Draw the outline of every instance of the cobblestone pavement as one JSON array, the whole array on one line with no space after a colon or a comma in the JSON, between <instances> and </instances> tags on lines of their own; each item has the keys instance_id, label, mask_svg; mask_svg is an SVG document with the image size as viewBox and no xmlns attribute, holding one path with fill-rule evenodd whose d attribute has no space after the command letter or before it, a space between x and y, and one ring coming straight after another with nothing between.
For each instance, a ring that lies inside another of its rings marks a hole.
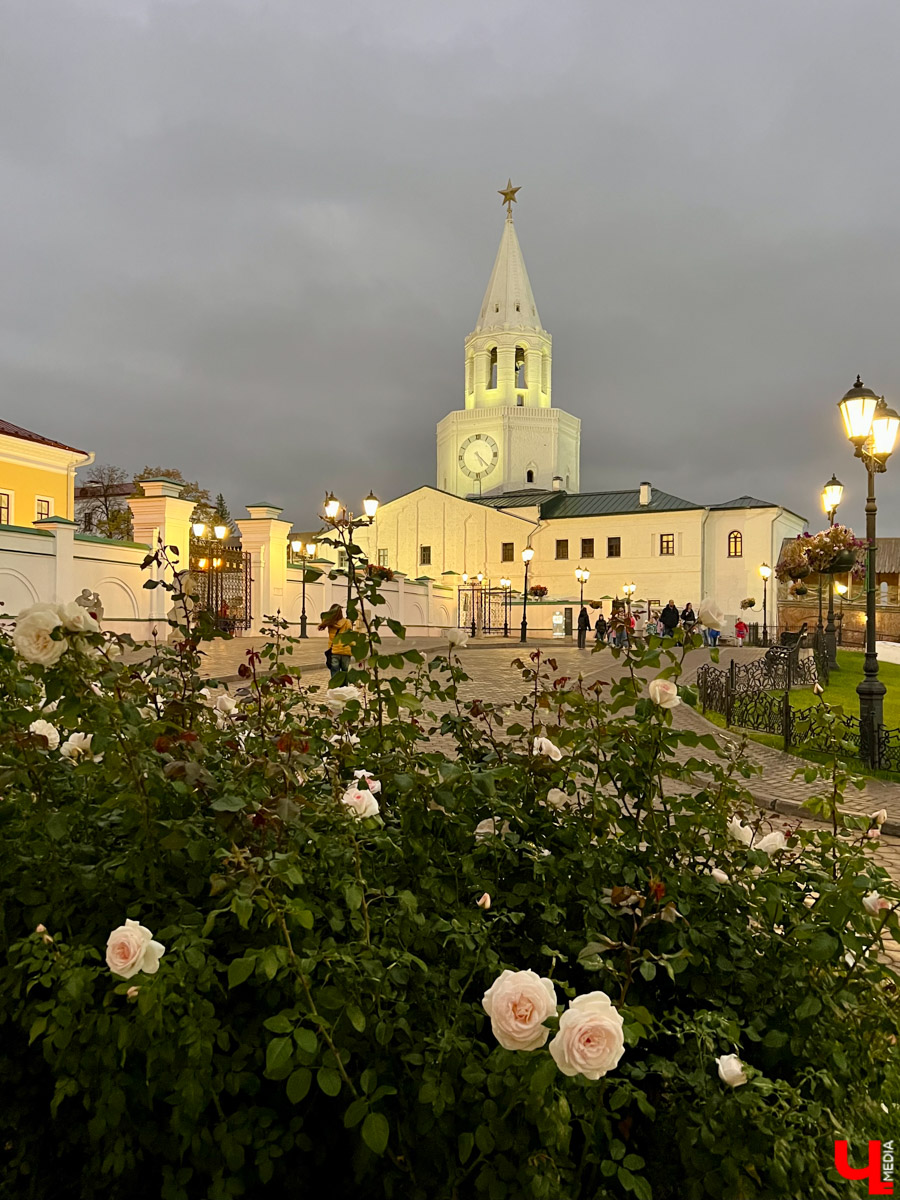
<instances>
[{"instance_id":1,"label":"cobblestone pavement","mask_svg":"<svg viewBox=\"0 0 900 1200\"><path fill-rule=\"evenodd\" d=\"M557 674L611 682L622 675L624 667L607 652L580 651L569 643L535 642L524 647L514 640L486 639L457 651L470 680L465 686L467 696L497 703L510 702L521 694L525 687L511 660L539 648L557 661ZM811 820L800 808L808 793L808 785L793 776L803 760L749 740L747 747L747 758L762 770L750 783L750 791L760 806L789 818ZM852 794L850 808L866 814L885 807L889 814L880 843L878 857L896 878L900 875L900 784L868 779L864 791ZM233 686L240 683L236 670L250 649L258 649L265 643L260 638L238 638L212 644L204 667L209 676L219 678ZM304 684L326 685L328 677L324 667L322 641L311 640L308 647L296 648L291 660L292 670L301 674ZM719 743L736 737L709 723L698 711L683 703L672 711L676 726L714 736ZM707 651L691 651L685 658L683 681L693 682L700 665L709 659ZM742 661L758 656L759 650L747 649L722 651L719 665L725 668L732 657ZM440 652L447 644L439 639L413 639L404 646L415 646L425 652ZM385 650L400 646L391 639Z\"/></svg>"}]
</instances>

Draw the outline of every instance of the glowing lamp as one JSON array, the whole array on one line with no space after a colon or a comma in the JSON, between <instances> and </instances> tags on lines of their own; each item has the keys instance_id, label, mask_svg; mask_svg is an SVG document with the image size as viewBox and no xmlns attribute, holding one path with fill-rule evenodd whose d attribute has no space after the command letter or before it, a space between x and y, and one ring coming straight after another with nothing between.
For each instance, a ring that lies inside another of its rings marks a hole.
<instances>
[{"instance_id":1,"label":"glowing lamp","mask_svg":"<svg viewBox=\"0 0 900 1200\"><path fill-rule=\"evenodd\" d=\"M823 508L826 513L832 513L837 509L841 502L843 490L843 484L833 475L831 479L823 486L822 497Z\"/></svg>"},{"instance_id":2,"label":"glowing lamp","mask_svg":"<svg viewBox=\"0 0 900 1200\"><path fill-rule=\"evenodd\" d=\"M340 501L335 497L333 493L327 493L324 507L325 515L330 521L336 518L340 508Z\"/></svg>"},{"instance_id":3,"label":"glowing lamp","mask_svg":"<svg viewBox=\"0 0 900 1200\"><path fill-rule=\"evenodd\" d=\"M761 578L765 581L767 581L771 578L772 570L769 565L764 563L758 568L758 572Z\"/></svg>"},{"instance_id":4,"label":"glowing lamp","mask_svg":"<svg viewBox=\"0 0 900 1200\"><path fill-rule=\"evenodd\" d=\"M296 554L301 552L303 548L303 543L301 539L292 539L290 543L292 551Z\"/></svg>"},{"instance_id":5,"label":"glowing lamp","mask_svg":"<svg viewBox=\"0 0 900 1200\"><path fill-rule=\"evenodd\" d=\"M379 500L371 490L369 494L364 500L363 503L365 514L369 519L373 519L377 512L379 505Z\"/></svg>"},{"instance_id":6,"label":"glowing lamp","mask_svg":"<svg viewBox=\"0 0 900 1200\"><path fill-rule=\"evenodd\" d=\"M219 524L214 527L214 534L216 539L222 541L227 537L229 531L227 525Z\"/></svg>"},{"instance_id":7,"label":"glowing lamp","mask_svg":"<svg viewBox=\"0 0 900 1200\"><path fill-rule=\"evenodd\" d=\"M900 429L900 415L892 407L888 406L882 401L877 406L871 426L871 447L873 455L883 464L893 452Z\"/></svg>"},{"instance_id":8,"label":"glowing lamp","mask_svg":"<svg viewBox=\"0 0 900 1200\"><path fill-rule=\"evenodd\" d=\"M872 390L864 386L858 374L855 385L848 391L839 403L839 407L848 439L859 449L868 439L872 430L872 424L879 398Z\"/></svg>"},{"instance_id":9,"label":"glowing lamp","mask_svg":"<svg viewBox=\"0 0 900 1200\"><path fill-rule=\"evenodd\" d=\"M522 559L525 564L528 564L533 558L535 552L533 548L528 547L522 550Z\"/></svg>"},{"instance_id":10,"label":"glowing lamp","mask_svg":"<svg viewBox=\"0 0 900 1200\"><path fill-rule=\"evenodd\" d=\"M205 524L202 522L194 522L192 525L192 531L196 538L203 538L206 528Z\"/></svg>"}]
</instances>

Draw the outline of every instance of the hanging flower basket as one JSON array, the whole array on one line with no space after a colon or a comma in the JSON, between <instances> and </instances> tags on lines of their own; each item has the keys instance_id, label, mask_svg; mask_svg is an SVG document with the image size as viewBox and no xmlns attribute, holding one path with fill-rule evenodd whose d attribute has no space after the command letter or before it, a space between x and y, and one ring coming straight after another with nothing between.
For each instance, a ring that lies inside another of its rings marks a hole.
<instances>
[{"instance_id":1,"label":"hanging flower basket","mask_svg":"<svg viewBox=\"0 0 900 1200\"><path fill-rule=\"evenodd\" d=\"M808 594L808 588L802 584L797 584L791 589L792 593L795 597L802 597Z\"/></svg>"},{"instance_id":2,"label":"hanging flower basket","mask_svg":"<svg viewBox=\"0 0 900 1200\"><path fill-rule=\"evenodd\" d=\"M808 566L804 567L796 566L790 572L790 578L795 581L798 581L807 577L811 572Z\"/></svg>"}]
</instances>

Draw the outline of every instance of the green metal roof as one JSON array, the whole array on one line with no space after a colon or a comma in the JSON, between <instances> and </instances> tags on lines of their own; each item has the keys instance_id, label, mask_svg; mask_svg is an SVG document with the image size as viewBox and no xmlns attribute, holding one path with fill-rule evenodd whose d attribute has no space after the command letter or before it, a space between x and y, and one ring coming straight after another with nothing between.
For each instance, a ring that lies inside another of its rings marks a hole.
<instances>
[{"instance_id":1,"label":"green metal roof","mask_svg":"<svg viewBox=\"0 0 900 1200\"><path fill-rule=\"evenodd\" d=\"M709 508L715 510L723 510L747 508L777 508L781 506L746 495L734 499L730 501L709 505Z\"/></svg>"},{"instance_id":2,"label":"green metal roof","mask_svg":"<svg viewBox=\"0 0 900 1200\"><path fill-rule=\"evenodd\" d=\"M651 495L650 504L640 505L640 489L617 491L573 494L555 493L539 507L541 519L558 519L574 517L591 517L646 512L656 512L701 509L703 506L653 488Z\"/></svg>"},{"instance_id":3,"label":"green metal roof","mask_svg":"<svg viewBox=\"0 0 900 1200\"><path fill-rule=\"evenodd\" d=\"M497 509L537 506L549 499L556 498L565 493L543 489L532 488L483 497L475 496L465 497L469 500Z\"/></svg>"}]
</instances>

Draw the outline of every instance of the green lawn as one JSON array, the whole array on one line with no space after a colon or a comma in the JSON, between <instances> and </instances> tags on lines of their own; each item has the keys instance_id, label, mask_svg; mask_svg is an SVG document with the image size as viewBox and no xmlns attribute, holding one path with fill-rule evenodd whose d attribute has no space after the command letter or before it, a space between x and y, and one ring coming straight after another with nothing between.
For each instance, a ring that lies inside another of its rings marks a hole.
<instances>
[{"instance_id":1,"label":"green lawn","mask_svg":"<svg viewBox=\"0 0 900 1200\"><path fill-rule=\"evenodd\" d=\"M860 652L839 650L837 654L838 665L840 669L831 673L830 680L822 698L830 704L840 704L848 715L858 715L859 705L856 687L863 677L864 654ZM879 677L887 689L884 701L884 724L889 727L900 728L900 664L879 663ZM811 694L808 688L791 692L791 703L796 708L808 707L811 702Z\"/></svg>"}]
</instances>

